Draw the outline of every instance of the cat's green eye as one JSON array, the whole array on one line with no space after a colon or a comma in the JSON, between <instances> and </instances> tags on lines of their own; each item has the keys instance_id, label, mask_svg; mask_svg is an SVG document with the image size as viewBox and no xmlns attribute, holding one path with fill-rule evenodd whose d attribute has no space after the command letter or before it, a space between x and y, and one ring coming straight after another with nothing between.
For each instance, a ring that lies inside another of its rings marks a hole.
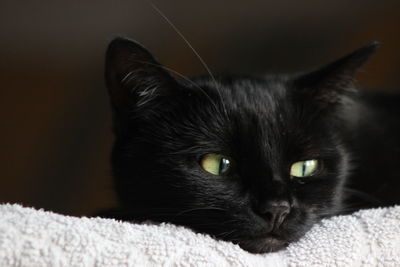
<instances>
[{"instance_id":1,"label":"cat's green eye","mask_svg":"<svg viewBox=\"0 0 400 267\"><path fill-rule=\"evenodd\" d=\"M226 156L219 154L214 154L210 153L212 154L207 154L202 157L200 163L201 167L206 171L214 175L222 175L226 174L229 170L231 166L231 160Z\"/></svg>"},{"instance_id":2,"label":"cat's green eye","mask_svg":"<svg viewBox=\"0 0 400 267\"><path fill-rule=\"evenodd\" d=\"M295 162L295 163L291 165L290 171L290 175L293 177L299 177L297 178L308 177L314 175L318 168L318 160L305 160L307 161L303 161Z\"/></svg>"}]
</instances>

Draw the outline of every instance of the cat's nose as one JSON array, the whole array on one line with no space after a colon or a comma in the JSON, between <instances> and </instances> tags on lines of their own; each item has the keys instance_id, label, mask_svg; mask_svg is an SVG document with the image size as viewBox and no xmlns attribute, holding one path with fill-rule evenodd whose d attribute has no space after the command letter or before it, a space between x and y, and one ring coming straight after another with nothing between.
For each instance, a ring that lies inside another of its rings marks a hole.
<instances>
[{"instance_id":1,"label":"cat's nose","mask_svg":"<svg viewBox=\"0 0 400 267\"><path fill-rule=\"evenodd\" d=\"M291 206L289 202L285 200L280 200L278 201L269 201L263 205L262 209L260 209L260 213L263 218L269 223L271 231L279 228L287 216L290 212Z\"/></svg>"}]
</instances>

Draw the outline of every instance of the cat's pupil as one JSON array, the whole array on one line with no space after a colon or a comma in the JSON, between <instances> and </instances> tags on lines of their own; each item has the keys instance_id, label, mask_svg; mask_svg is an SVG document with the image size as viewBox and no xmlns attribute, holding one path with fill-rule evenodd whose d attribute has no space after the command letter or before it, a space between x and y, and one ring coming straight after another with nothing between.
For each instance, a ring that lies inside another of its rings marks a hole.
<instances>
[{"instance_id":1,"label":"cat's pupil","mask_svg":"<svg viewBox=\"0 0 400 267\"><path fill-rule=\"evenodd\" d=\"M229 159L225 158L221 158L219 168L219 173L222 174L226 173L228 170L230 166L230 162Z\"/></svg>"},{"instance_id":2,"label":"cat's pupil","mask_svg":"<svg viewBox=\"0 0 400 267\"><path fill-rule=\"evenodd\" d=\"M305 176L306 172L307 165L305 162L302 166L302 175Z\"/></svg>"}]
</instances>

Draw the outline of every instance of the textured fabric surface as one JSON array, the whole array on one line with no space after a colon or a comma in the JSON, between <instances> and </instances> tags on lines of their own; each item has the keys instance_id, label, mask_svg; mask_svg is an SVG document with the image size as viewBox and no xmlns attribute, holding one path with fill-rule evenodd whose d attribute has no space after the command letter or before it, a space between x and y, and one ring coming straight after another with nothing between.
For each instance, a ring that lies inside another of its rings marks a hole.
<instances>
[{"instance_id":1,"label":"textured fabric surface","mask_svg":"<svg viewBox=\"0 0 400 267\"><path fill-rule=\"evenodd\" d=\"M324 220L317 224L298 242L292 244L285 250L274 253L257 255L251 254L228 242L217 241L208 236L195 233L188 229L168 224L134 224L107 219L71 217L29 208L25 208L18 205L5 204L0 206L0 267L13 266L219 266L365 266L400 266L400 206L388 208L365 210L346 216L339 216Z\"/></svg>"}]
</instances>

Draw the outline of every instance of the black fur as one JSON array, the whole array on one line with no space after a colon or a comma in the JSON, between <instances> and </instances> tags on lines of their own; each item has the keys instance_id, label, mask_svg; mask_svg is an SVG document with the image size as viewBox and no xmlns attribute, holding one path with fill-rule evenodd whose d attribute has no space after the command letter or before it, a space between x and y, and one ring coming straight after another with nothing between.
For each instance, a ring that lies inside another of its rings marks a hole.
<instances>
[{"instance_id":1,"label":"black fur","mask_svg":"<svg viewBox=\"0 0 400 267\"><path fill-rule=\"evenodd\" d=\"M275 251L298 239L316 222L322 218L342 212L346 191L344 187L350 172L357 173L356 177L369 174L367 169L359 170L353 161L372 166L371 159L365 159L353 154L358 151L369 153L357 135L365 133L360 122L370 123L359 111L366 110L371 114L364 96L360 96L354 91L353 76L356 71L378 47L373 43L358 50L352 54L313 72L302 75L262 77L219 76L214 79L208 76L190 79L175 79L159 64L145 48L127 39L117 38L110 45L107 52L106 69L106 79L113 109L115 140L112 156L112 165L115 184L121 207L110 216L126 220L168 222L186 226L220 239L232 241L248 251L257 253ZM230 156L233 160L233 168L226 176L218 177L204 171L199 164L201 157L209 153L218 153ZM304 179L293 179L289 173L290 165L299 160L318 159L322 164L315 176ZM285 215L276 217L269 211L272 203L286 203ZM393 162L398 162L400 151L396 150ZM371 206L361 197L359 205ZM392 107L400 114L397 102ZM397 120L393 117L393 124L399 129Z\"/></svg>"}]
</instances>

